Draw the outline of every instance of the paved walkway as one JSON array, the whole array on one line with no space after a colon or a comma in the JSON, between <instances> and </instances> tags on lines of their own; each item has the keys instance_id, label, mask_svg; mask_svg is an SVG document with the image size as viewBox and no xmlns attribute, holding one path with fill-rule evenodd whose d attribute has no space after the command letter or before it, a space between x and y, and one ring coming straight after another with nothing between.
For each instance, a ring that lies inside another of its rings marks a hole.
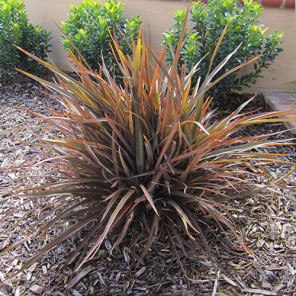
<instances>
[{"instance_id":1,"label":"paved walkway","mask_svg":"<svg viewBox=\"0 0 296 296\"><path fill-rule=\"evenodd\" d=\"M291 110L295 110L295 120L296 118L296 93L285 93L267 92L263 93L263 94L266 104L273 110L280 111ZM285 126L290 129L293 134L296 135L296 121L292 122L285 122Z\"/></svg>"}]
</instances>

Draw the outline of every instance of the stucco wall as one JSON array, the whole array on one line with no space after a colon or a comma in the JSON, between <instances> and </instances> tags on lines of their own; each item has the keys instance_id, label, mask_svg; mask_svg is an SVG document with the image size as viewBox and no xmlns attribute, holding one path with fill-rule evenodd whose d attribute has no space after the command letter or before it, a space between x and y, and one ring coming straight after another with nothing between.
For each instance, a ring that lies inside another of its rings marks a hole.
<instances>
[{"instance_id":1,"label":"stucco wall","mask_svg":"<svg viewBox=\"0 0 296 296\"><path fill-rule=\"evenodd\" d=\"M294 9L285 9L266 7L263 12L263 14L260 18L261 22L269 29L270 34L276 29L285 34L283 47L284 51L270 68L263 72L264 79L259 79L256 85L252 87L249 91L254 93L265 91L296 91L296 46L295 13ZM65 69L69 69L66 53L62 50L62 44L60 39L61 33L52 20L53 17L58 24L67 19L67 15L70 9L70 4L77 5L83 0L25 0L24 2L29 13L29 17L32 23L42 25L45 29L53 31L52 36L54 37L51 42L53 46L52 50L51 57L56 64ZM152 44L156 52L160 52L161 48L160 44L162 40L162 32L170 28L173 23L172 15L179 9L186 9L187 3L183 2L135 0L122 0L121 2L125 5L124 16L134 16L141 15L147 28L148 21L150 21L152 37ZM101 0L101 3L105 2Z\"/></svg>"}]
</instances>

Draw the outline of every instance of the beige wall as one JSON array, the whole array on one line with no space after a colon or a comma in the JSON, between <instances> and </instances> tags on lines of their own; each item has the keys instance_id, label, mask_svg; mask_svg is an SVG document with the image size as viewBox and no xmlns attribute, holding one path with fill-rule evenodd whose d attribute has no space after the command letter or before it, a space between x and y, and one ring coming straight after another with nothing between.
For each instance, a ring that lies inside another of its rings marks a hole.
<instances>
[{"instance_id":1,"label":"beige wall","mask_svg":"<svg viewBox=\"0 0 296 296\"><path fill-rule=\"evenodd\" d=\"M283 47L285 51L279 55L274 64L263 73L264 78L258 80L257 84L247 91L251 92L274 91L296 91L296 43L295 14L294 9L265 8L260 19L265 26L270 28L268 31L272 33L274 29L278 29L285 34ZM25 0L24 2L29 13L29 17L32 23L42 25L45 29L53 31L52 36L54 37L51 42L53 46L51 56L56 64L65 69L69 69L69 66L66 55L62 48L62 44L60 39L61 33L54 23L52 17L59 25L62 20L66 20L71 4L76 6L83 0ZM125 5L124 12L125 16L134 16L141 15L146 25L150 22L151 26L152 40L152 44L156 52L160 52L161 48L160 44L162 40L162 33L171 27L173 23L172 15L179 9L185 9L188 5L184 2L148 1L146 0L122 0L121 2ZM101 3L105 2L101 0Z\"/></svg>"}]
</instances>

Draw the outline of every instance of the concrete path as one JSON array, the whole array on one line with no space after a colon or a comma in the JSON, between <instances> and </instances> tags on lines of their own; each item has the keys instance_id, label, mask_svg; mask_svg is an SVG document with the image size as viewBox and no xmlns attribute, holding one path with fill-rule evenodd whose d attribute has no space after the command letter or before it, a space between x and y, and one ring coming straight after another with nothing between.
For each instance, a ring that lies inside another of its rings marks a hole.
<instances>
[{"instance_id":1,"label":"concrete path","mask_svg":"<svg viewBox=\"0 0 296 296\"><path fill-rule=\"evenodd\" d=\"M273 110L280 111L291 110L295 110L295 119L296 117L296 93L287 93L265 92L264 94L263 92L264 99L267 105ZM285 126L289 129L291 129L292 134L296 134L296 121L292 122L285 122Z\"/></svg>"}]
</instances>

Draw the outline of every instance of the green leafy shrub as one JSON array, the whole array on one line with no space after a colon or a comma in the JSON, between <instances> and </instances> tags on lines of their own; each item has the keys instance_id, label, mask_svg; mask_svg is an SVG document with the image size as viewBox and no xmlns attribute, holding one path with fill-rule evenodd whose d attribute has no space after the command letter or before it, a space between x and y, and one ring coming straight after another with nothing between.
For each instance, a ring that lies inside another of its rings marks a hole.
<instances>
[{"instance_id":1,"label":"green leafy shrub","mask_svg":"<svg viewBox=\"0 0 296 296\"><path fill-rule=\"evenodd\" d=\"M25 54L21 52L16 48L13 45L19 46L29 52L42 59L46 59L49 48L50 33L45 30L40 26L35 26L29 23L26 9L22 1L12 0L0 0L0 72L2 77L8 77L17 73L13 70L17 67L34 73L40 73L40 64L34 61Z\"/></svg>"},{"instance_id":2,"label":"green leafy shrub","mask_svg":"<svg viewBox=\"0 0 296 296\"><path fill-rule=\"evenodd\" d=\"M112 0L105 2L104 5L100 5L99 1L86 0L77 7L72 5L71 14L66 22L61 23L63 30L70 39L64 38L63 41L64 48L73 52L78 56L74 47L75 45L91 67L95 70L99 69L99 65L104 61L107 67L112 74L121 75L119 70L111 48L112 40L110 33L115 33L117 40L121 44L122 50L125 54L132 54L132 48L130 45L134 39L136 40L138 35L141 22L141 18L140 17L128 19L122 16L123 10L123 5L119 2Z\"/></svg>"},{"instance_id":3,"label":"green leafy shrub","mask_svg":"<svg viewBox=\"0 0 296 296\"><path fill-rule=\"evenodd\" d=\"M240 113L246 103L230 115L219 120L213 120L213 113L209 110L210 100L204 100L204 94L218 83L225 75L213 80L214 76L221 70L221 66L214 69L201 85L191 85L193 72L179 76L177 68L183 36L182 32L171 70L167 69L163 60L165 51L159 57L143 41L140 32L138 40L133 46L133 54L130 58L124 55L117 40L114 45L123 79L119 86L104 64L99 72L90 71L73 54L69 54L77 69L77 81L54 66L35 58L57 76L58 83L49 82L30 74L25 74L46 86L63 105L64 111L51 109L52 116L39 115L40 119L49 123L56 130L62 131L63 135L57 134L51 139L41 140L50 155L42 160L38 159L34 165L48 165L59 174L57 178L50 174L51 183L22 191L21 195L33 201L42 198L47 207L52 202L52 212L57 209L56 217L38 214L40 220L30 227L30 233L44 233L58 221L76 218L77 222L53 240L23 266L22 271L53 247L86 228L84 239L79 244L69 262L76 261L76 269L96 255L107 236L112 242L111 252L122 242L132 225L143 225L141 234L147 246L139 256L143 258L162 230L176 238L175 244L183 250L187 247L182 242L181 235L187 235L192 239L200 235L209 254L210 250L204 232L207 218L215 221L218 226L230 228L235 236L229 236L233 242L240 242L240 237L232 223L231 206L233 199L251 195L258 190L268 189L268 184L284 185L282 178L274 180L262 166L283 161L280 156L253 150L259 147L267 147L278 142L269 139L268 135L243 137L237 133L242 127L267 121L285 121L292 111L258 114ZM8 251L20 244L23 240L5 249ZM52 151L58 154L52 158ZM225 30L217 44L222 40ZM45 173L42 178L49 177Z\"/></svg>"},{"instance_id":4,"label":"green leafy shrub","mask_svg":"<svg viewBox=\"0 0 296 296\"><path fill-rule=\"evenodd\" d=\"M210 0L206 5L201 2L193 2L190 10L192 30L186 33L187 40L182 48L180 64L187 63L189 68L193 66L202 58L204 58L199 70L194 79L195 82L199 76L206 77L210 63L211 58L218 39L228 22L228 29L218 51L214 62L213 67L217 66L225 57L236 49L241 44L238 50L224 67L225 74L230 69L249 60L252 57L261 55L244 76L234 72L222 81L209 93L217 97L222 97L230 91L240 90L242 86L249 86L256 83L257 78L262 77L261 72L264 68L268 68L281 50L280 46L282 35L276 29L272 35L266 35L262 24L259 24L258 18L262 15L262 8L258 3L247 0L243 0L243 6L236 0ZM172 48L172 51L167 49L168 60L171 64L173 60L173 53L176 49L181 32L185 17L185 11L178 11L174 17L175 23L171 29L164 34L164 39L163 44L167 45L168 49Z\"/></svg>"}]
</instances>

